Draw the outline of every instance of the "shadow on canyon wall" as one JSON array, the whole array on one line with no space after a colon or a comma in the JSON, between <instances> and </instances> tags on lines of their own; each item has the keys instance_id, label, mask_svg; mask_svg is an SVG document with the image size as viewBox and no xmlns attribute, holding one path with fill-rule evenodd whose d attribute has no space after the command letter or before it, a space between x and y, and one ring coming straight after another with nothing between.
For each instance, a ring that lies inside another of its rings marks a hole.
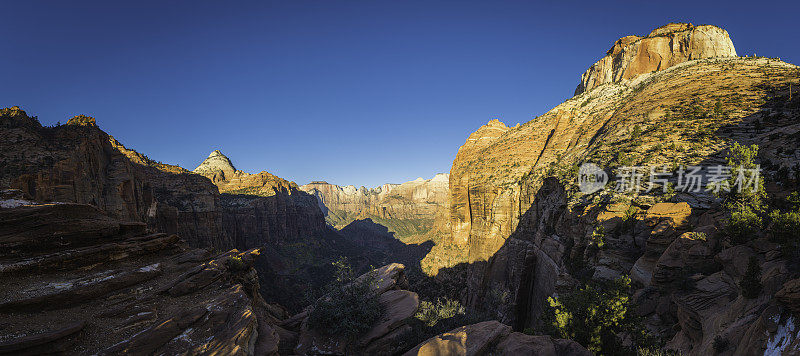
<instances>
[{"instance_id":1,"label":"shadow on canyon wall","mask_svg":"<svg viewBox=\"0 0 800 356\"><path fill-rule=\"evenodd\" d=\"M592 205L585 201L583 206L594 210L577 211L567 208L568 194L563 184L554 178L545 178L532 203L522 215L516 228L497 251L488 260L459 264L453 267L441 269L436 277L428 277L438 285L436 294L460 300L477 313L488 313L493 318L511 325L518 331L539 327L547 296L571 292L577 286L602 274L601 258L614 259L622 275L627 275L638 260L647 254L655 261L683 230L660 232L639 217L631 222L618 215L604 221L602 225L615 227L609 232L605 250L588 258L585 239L598 224L595 218L608 200ZM780 206L780 199L800 186L800 164L796 160L795 148L800 144L800 133L787 129L798 123L796 119L781 113L782 108L796 110L800 105L800 98L794 96L790 101L786 94L788 87L764 87L769 94L758 111L733 124L718 126L704 133L744 145L760 144L759 159L766 174L766 188L771 197L770 206ZM707 192L692 194L679 192L665 202L687 202L691 207L690 227L701 225L715 212L719 219L720 201ZM678 276L668 276L672 283L683 283L679 279L698 273L707 276L723 270L724 266L714 260L699 266L684 266ZM634 283L634 289L658 290L669 298L680 298L691 293L691 289L675 292L672 285L660 281L645 285ZM725 165L729 150L724 149L703 157L697 165L704 167ZM672 306L670 311L661 316L666 324L679 322ZM703 142L703 135L682 139L698 144ZM676 185L677 177L673 174L669 182ZM606 174L614 178L613 172L609 169ZM717 252L723 247L716 245Z\"/></svg>"}]
</instances>

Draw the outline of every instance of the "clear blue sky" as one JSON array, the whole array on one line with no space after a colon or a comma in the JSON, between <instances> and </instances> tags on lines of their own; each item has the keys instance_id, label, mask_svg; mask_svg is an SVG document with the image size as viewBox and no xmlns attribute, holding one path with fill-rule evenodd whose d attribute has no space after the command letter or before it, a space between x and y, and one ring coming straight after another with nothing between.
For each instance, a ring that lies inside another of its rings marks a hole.
<instances>
[{"instance_id":1,"label":"clear blue sky","mask_svg":"<svg viewBox=\"0 0 800 356\"><path fill-rule=\"evenodd\" d=\"M19 105L48 125L81 113L96 117L101 128L127 145L158 160L192 169L214 149L221 149L239 169L251 172L265 170L302 184L321 178L333 183L374 186L386 182L400 182L448 171L457 150L471 132L495 116L510 125L527 121L570 97L582 72L600 58L616 39L627 34L643 34L670 21L716 24L728 30L740 55L756 53L800 64L798 1L770 2L620 2L598 1L542 5L533 1L299 0L251 2L195 1L58 1L26 1L0 3L2 50L0 57L0 107Z\"/></svg>"}]
</instances>

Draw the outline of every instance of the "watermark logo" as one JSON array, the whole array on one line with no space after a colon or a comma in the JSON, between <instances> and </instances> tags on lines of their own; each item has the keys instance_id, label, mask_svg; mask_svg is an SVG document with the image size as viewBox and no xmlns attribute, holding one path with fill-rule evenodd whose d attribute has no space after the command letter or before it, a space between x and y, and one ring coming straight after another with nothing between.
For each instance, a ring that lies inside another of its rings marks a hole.
<instances>
[{"instance_id":1,"label":"watermark logo","mask_svg":"<svg viewBox=\"0 0 800 356\"><path fill-rule=\"evenodd\" d=\"M578 178L579 188L582 193L587 194L591 194L604 188L608 181L609 177L605 171L595 164L591 163L585 163L580 166L578 174L579 174Z\"/></svg>"},{"instance_id":2,"label":"watermark logo","mask_svg":"<svg viewBox=\"0 0 800 356\"><path fill-rule=\"evenodd\" d=\"M615 171L615 178L611 187L615 192L636 194L643 192L648 193L656 190L660 190L665 193L669 190L696 193L705 191L714 193L738 191L736 192L758 191L761 179L761 168L757 165L753 169L737 168L722 165L706 166L681 166L674 170L669 166L620 166ZM586 162L580 166L578 174L578 182L580 191L585 194L590 194L605 188L610 179L605 171L595 164Z\"/></svg>"}]
</instances>

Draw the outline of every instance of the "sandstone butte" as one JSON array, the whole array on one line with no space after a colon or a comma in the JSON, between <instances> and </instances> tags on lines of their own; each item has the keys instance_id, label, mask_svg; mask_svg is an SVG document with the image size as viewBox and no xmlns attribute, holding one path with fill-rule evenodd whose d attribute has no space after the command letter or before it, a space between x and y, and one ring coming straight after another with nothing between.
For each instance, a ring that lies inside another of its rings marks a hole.
<instances>
[{"instance_id":1,"label":"sandstone butte","mask_svg":"<svg viewBox=\"0 0 800 356\"><path fill-rule=\"evenodd\" d=\"M724 165L731 142L760 145L759 156L767 167L767 190L778 196L789 194L781 187L791 183L775 183L781 170L796 170L800 99L789 94L790 86L797 87L800 68L774 58L737 57L727 33L718 27L671 23L643 37L625 37L616 42L606 56L584 73L575 96L531 121L512 128L494 119L471 134L459 149L450 172L450 237L436 245L422 263L430 273L448 273L466 269L465 301L470 307L493 306L499 321L512 325L518 330L536 326L547 296L567 294L579 285L577 274L587 275L593 280L610 280L629 274L636 289L632 298L649 331L665 340L667 348L694 355L714 354L714 339L725 340L728 352L750 355L794 349L799 340L782 332L796 327L785 311L797 307L797 283L791 282L788 257L779 257L774 245L763 238L733 246L721 232L726 215L712 194L656 191L633 196L606 190L587 195L578 192L575 179L580 163L591 162L610 169L625 165ZM760 260L764 289L759 299L746 299L739 294L739 283L750 255ZM595 231L603 231L604 246L596 251L589 244ZM676 290L675 285L689 279L693 288ZM702 232L707 239L694 238Z\"/></svg>"},{"instance_id":2,"label":"sandstone butte","mask_svg":"<svg viewBox=\"0 0 800 356\"><path fill-rule=\"evenodd\" d=\"M736 51L727 31L718 27L709 25L694 26L686 23L672 23L656 29L646 36L642 37L633 35L624 37L616 41L603 58L591 66L581 77L581 82L575 90L576 95L606 83L612 83L631 79L642 74L663 70L680 63L698 59L724 57L736 57Z\"/></svg>"}]
</instances>

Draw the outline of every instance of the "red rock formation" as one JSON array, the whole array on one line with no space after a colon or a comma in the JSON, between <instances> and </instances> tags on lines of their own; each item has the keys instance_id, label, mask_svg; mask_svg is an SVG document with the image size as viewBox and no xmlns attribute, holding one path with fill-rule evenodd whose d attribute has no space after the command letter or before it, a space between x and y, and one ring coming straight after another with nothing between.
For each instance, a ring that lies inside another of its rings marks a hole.
<instances>
[{"instance_id":1,"label":"red rock formation","mask_svg":"<svg viewBox=\"0 0 800 356\"><path fill-rule=\"evenodd\" d=\"M590 67L581 77L581 82L575 91L575 95L588 91L600 85L630 79L642 74L663 70L682 62L706 58L725 57L736 57L736 52L728 33L724 30L715 26L707 25L696 26L684 23L671 23L654 30L645 37L627 36L616 41L605 57Z\"/></svg>"}]
</instances>

